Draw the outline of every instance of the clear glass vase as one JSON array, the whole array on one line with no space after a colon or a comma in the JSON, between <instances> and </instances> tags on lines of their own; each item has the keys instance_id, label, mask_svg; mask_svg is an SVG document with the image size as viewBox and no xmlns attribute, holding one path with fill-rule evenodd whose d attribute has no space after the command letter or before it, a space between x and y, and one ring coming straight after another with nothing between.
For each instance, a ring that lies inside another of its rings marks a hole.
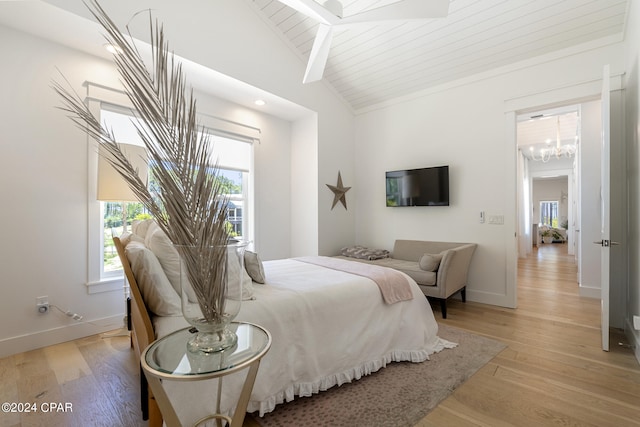
<instances>
[{"instance_id":1,"label":"clear glass vase","mask_svg":"<svg viewBox=\"0 0 640 427\"><path fill-rule=\"evenodd\" d=\"M244 268L244 252L247 242L235 242L227 245L211 247L175 245L181 259L181 295L183 315L189 324L195 328L193 335L187 344L188 351L195 353L212 353L227 349L237 344L237 335L227 327L239 312L242 300L242 284Z\"/></svg>"}]
</instances>

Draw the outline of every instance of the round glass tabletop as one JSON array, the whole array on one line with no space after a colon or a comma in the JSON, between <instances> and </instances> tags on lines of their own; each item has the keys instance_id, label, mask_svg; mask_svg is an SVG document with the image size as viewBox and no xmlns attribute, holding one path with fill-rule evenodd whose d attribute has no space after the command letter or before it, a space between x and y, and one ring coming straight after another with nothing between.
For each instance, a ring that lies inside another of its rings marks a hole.
<instances>
[{"instance_id":1,"label":"round glass tabletop","mask_svg":"<svg viewBox=\"0 0 640 427\"><path fill-rule=\"evenodd\" d=\"M148 366L163 377L170 377L174 379L187 379L195 377L216 377L237 370L242 369L255 360L262 357L270 347L271 341L270 334L263 328L257 325L241 322L232 322L229 328L237 334L238 339L236 345L228 349L213 353L193 353L187 350L187 341L192 334L189 327L172 333L156 341L148 347L144 356L144 360Z\"/></svg>"}]
</instances>

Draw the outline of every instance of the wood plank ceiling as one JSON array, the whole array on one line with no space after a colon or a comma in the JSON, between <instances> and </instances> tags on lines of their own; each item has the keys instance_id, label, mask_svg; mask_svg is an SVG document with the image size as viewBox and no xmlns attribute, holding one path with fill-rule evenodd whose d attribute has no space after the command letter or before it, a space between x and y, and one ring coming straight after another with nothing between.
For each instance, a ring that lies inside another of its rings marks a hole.
<instances>
[{"instance_id":1,"label":"wood plank ceiling","mask_svg":"<svg viewBox=\"0 0 640 427\"><path fill-rule=\"evenodd\" d=\"M363 23L345 30L336 31L324 75L325 80L330 83L356 111L434 86L530 58L624 32L628 0L451 0L448 17L436 19ZM275 0L253 0L257 8L285 38L306 63L318 26L317 22ZM390 3L395 0L341 0L345 16Z\"/></svg>"}]
</instances>

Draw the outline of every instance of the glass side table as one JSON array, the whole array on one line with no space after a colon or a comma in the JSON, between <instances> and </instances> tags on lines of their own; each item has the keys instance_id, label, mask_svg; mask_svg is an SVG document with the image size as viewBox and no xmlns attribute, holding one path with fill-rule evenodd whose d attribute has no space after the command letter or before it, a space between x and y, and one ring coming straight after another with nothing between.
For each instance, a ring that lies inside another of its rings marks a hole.
<instances>
[{"instance_id":1,"label":"glass side table","mask_svg":"<svg viewBox=\"0 0 640 427\"><path fill-rule=\"evenodd\" d=\"M238 337L238 343L233 348L210 354L194 354L187 350L187 341L191 335L190 328L181 329L153 342L141 354L141 365L162 414L165 423L168 427L181 426L179 419L162 385L161 380L182 381L195 381L218 378L218 389L216 407L216 413L198 420L195 425L210 419L225 419L230 427L242 427L248 403L262 357L267 353L271 344L271 334L259 325L243 322L232 322L229 328L235 331ZM220 403L222 388L222 377L249 368L233 417L220 414Z\"/></svg>"}]
</instances>

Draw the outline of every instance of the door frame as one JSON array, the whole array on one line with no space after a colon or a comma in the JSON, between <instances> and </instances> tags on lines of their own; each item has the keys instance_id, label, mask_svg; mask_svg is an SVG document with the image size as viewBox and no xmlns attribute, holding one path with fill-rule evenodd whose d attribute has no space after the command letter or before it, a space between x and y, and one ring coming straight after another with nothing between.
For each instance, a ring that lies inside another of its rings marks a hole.
<instances>
[{"instance_id":1,"label":"door frame","mask_svg":"<svg viewBox=\"0 0 640 427\"><path fill-rule=\"evenodd\" d=\"M611 110L610 67L607 63L603 70L603 80L601 92L601 187L600 195L601 207L601 290L601 326L602 348L605 351L609 351L610 304L610 245L606 242L611 242L610 211L610 190L611 178L610 174L611 120Z\"/></svg>"},{"instance_id":2,"label":"door frame","mask_svg":"<svg viewBox=\"0 0 640 427\"><path fill-rule=\"evenodd\" d=\"M506 157L505 162L507 179L506 184L507 204L505 210L505 219L506 279L505 294L508 306L513 308L517 307L517 277L518 249L517 226L518 222L517 197L517 131L517 116L530 112L554 108L562 105L577 104L600 99L602 87L602 78L600 78L550 89L542 92L532 93L505 99L504 104L504 112L506 136ZM622 75L613 75L609 77L611 82L610 90L613 91L622 89Z\"/></svg>"}]
</instances>

